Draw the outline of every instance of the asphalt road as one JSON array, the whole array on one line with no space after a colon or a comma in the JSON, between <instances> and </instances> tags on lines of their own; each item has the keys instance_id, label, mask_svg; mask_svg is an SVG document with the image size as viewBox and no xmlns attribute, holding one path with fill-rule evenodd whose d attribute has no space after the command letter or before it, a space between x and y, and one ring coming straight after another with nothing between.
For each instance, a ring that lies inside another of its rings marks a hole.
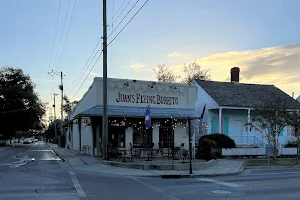
<instances>
[{"instance_id":1,"label":"asphalt road","mask_svg":"<svg viewBox=\"0 0 300 200\"><path fill-rule=\"evenodd\" d=\"M44 142L36 142L38 143L23 145L19 145L6 149L0 151L0 199L10 200L14 200L18 199L23 200L34 200L41 199L50 200L54 199L63 200L73 200L80 199L67 168L62 167L59 162L59 158Z\"/></svg>"},{"instance_id":2,"label":"asphalt road","mask_svg":"<svg viewBox=\"0 0 300 200\"><path fill-rule=\"evenodd\" d=\"M300 200L300 168L264 170L246 170L243 174L236 176L197 178L171 179L112 176L77 170L71 168L65 163L61 161L51 149L43 142L33 144L27 145L22 145L3 150L0 149L0 199L5 199L9 200L16 199L39 199L44 200L57 199L66 200L64 199L119 200L162 200L166 199L177 200L193 200L197 199L206 200L282 200Z\"/></svg>"}]
</instances>

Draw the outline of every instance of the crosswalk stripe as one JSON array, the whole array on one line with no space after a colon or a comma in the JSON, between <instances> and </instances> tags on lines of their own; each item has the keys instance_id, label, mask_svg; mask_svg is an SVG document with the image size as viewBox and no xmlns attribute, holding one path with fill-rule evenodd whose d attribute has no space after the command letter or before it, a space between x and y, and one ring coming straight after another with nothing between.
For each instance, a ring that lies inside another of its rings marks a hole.
<instances>
[{"instance_id":1,"label":"crosswalk stripe","mask_svg":"<svg viewBox=\"0 0 300 200\"><path fill-rule=\"evenodd\" d=\"M201 181L213 183L226 186L231 187L244 187L243 185L234 183L226 182L213 179L203 178L201 178L197 179Z\"/></svg>"}]
</instances>

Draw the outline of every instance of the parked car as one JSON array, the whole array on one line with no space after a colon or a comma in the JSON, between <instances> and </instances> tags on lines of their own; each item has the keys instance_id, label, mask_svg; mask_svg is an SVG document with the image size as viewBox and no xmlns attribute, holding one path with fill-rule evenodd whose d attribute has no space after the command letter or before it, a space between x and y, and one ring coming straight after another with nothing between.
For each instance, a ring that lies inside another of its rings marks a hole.
<instances>
[{"instance_id":1,"label":"parked car","mask_svg":"<svg viewBox=\"0 0 300 200\"><path fill-rule=\"evenodd\" d=\"M38 142L38 139L35 138L34 140L33 138L33 142Z\"/></svg>"},{"instance_id":2,"label":"parked car","mask_svg":"<svg viewBox=\"0 0 300 200\"><path fill-rule=\"evenodd\" d=\"M29 144L33 142L32 138L25 138L23 144Z\"/></svg>"}]
</instances>

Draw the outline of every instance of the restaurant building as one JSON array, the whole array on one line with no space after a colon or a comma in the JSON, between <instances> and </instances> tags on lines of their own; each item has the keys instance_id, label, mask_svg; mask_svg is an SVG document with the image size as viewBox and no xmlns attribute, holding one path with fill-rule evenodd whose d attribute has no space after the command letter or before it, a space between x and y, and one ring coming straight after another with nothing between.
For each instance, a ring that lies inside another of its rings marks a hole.
<instances>
[{"instance_id":1,"label":"restaurant building","mask_svg":"<svg viewBox=\"0 0 300 200\"><path fill-rule=\"evenodd\" d=\"M192 84L184 84L122 79L108 78L108 107L107 111L108 115L108 141L112 147L128 149L132 147L140 148L163 148L188 147L188 137L187 118L192 119L191 131L192 135L192 144L195 145L195 133L198 131L195 122L199 121L200 111L196 110L197 87ZM84 95L69 118L68 126L66 136L66 147L78 151L82 151L89 155L96 155L96 135L99 134L100 147L99 151L101 156L101 139L102 131L103 99L102 95L103 79L96 77L89 89ZM146 129L145 122L145 113L149 104L150 107L151 127Z\"/></svg>"}]
</instances>

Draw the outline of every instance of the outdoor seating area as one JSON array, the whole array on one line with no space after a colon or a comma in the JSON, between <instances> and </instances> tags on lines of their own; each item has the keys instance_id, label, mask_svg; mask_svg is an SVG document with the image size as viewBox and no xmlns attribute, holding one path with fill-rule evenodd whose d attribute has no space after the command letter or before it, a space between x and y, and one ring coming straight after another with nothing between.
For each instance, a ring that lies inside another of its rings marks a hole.
<instances>
[{"instance_id":1,"label":"outdoor seating area","mask_svg":"<svg viewBox=\"0 0 300 200\"><path fill-rule=\"evenodd\" d=\"M109 147L108 150L108 156L110 161L124 162L139 163L153 163L157 164L162 163L160 164L167 163L171 164L176 163L188 163L189 161L190 156L188 147L163 148L156 148L152 147L146 148L132 147L132 145L129 149L121 148L113 148ZM201 160L195 159L195 148L192 148L192 162L203 162L203 160Z\"/></svg>"}]
</instances>

